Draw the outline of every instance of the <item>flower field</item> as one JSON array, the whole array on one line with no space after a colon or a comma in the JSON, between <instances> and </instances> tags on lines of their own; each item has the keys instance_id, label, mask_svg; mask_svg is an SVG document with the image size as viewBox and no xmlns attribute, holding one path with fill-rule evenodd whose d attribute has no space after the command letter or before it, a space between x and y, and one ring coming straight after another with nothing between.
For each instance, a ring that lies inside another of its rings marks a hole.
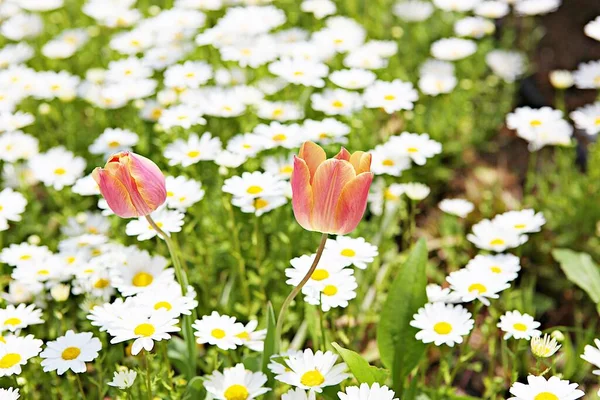
<instances>
[{"instance_id":1,"label":"flower field","mask_svg":"<svg viewBox=\"0 0 600 400\"><path fill-rule=\"evenodd\" d=\"M98 399L233 400L571 400L600 398L600 147L595 143L600 129L600 59L600 9L592 1L544 0L2 0L0 8L0 400ZM574 51L552 53L546 33L558 26ZM583 17L580 25L558 18L569 7Z\"/></svg>"}]
</instances>

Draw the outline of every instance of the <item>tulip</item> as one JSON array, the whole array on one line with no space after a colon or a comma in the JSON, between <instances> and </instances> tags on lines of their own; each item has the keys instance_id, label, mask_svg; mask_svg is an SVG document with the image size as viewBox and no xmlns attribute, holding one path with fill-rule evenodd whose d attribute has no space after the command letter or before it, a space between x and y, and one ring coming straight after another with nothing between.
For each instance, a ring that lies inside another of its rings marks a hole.
<instances>
[{"instance_id":1,"label":"tulip","mask_svg":"<svg viewBox=\"0 0 600 400\"><path fill-rule=\"evenodd\" d=\"M325 151L319 146L312 142L305 142L300 149L299 155L294 157L294 168L291 179L292 189L292 203L295 216L299 224L307 230L325 233L343 235L347 234L354 230L362 218L366 208L368 192L374 176L370 171L371 155L361 151L352 154L343 148L333 159L326 159Z\"/></svg>"},{"instance_id":2,"label":"tulip","mask_svg":"<svg viewBox=\"0 0 600 400\"><path fill-rule=\"evenodd\" d=\"M165 178L158 166L148 159L132 152L126 151L111 155L104 168L97 168L92 172L92 176L98 185L111 210L117 215L123 218L146 216L154 211L165 202L166 198Z\"/></svg>"}]
</instances>

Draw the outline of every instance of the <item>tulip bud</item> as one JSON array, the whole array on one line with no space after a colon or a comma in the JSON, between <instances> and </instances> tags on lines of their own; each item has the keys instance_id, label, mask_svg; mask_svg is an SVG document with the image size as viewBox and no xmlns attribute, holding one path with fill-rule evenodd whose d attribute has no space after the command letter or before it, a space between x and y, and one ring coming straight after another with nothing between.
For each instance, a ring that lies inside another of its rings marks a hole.
<instances>
[{"instance_id":1,"label":"tulip bud","mask_svg":"<svg viewBox=\"0 0 600 400\"><path fill-rule=\"evenodd\" d=\"M165 177L157 166L151 160L129 151L125 151L114 154L110 157L104 168L96 168L91 174L98 185L111 210L117 215L124 218L129 218L149 215L165 202L166 198Z\"/></svg>"},{"instance_id":2,"label":"tulip bud","mask_svg":"<svg viewBox=\"0 0 600 400\"><path fill-rule=\"evenodd\" d=\"M305 142L302 146L298 156L294 157L294 168L291 179L292 189L292 203L295 216L299 224L307 230L333 234L344 235L354 230L362 218L366 208L368 192L374 176L370 171L371 155L360 151L351 154L344 148L333 159L326 159L325 151L319 146L312 142Z\"/></svg>"}]
</instances>

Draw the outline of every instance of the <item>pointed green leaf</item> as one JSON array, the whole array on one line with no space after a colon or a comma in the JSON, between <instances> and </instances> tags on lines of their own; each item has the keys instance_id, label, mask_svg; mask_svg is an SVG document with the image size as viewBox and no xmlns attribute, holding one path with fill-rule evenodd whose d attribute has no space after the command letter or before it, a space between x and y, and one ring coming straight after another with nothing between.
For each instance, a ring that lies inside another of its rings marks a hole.
<instances>
[{"instance_id":1,"label":"pointed green leaf","mask_svg":"<svg viewBox=\"0 0 600 400\"><path fill-rule=\"evenodd\" d=\"M369 364L361 355L353 351L341 347L337 343L333 342L332 345L340 355L349 368L352 373L359 383L366 383L370 385L376 382L384 385L390 373L387 370L378 368Z\"/></svg>"},{"instance_id":2,"label":"pointed green leaf","mask_svg":"<svg viewBox=\"0 0 600 400\"><path fill-rule=\"evenodd\" d=\"M185 400L190 400L201 399L205 397L205 390L203 384L203 379L200 377L194 377L189 381L184 394L182 398Z\"/></svg>"},{"instance_id":3,"label":"pointed green leaf","mask_svg":"<svg viewBox=\"0 0 600 400\"><path fill-rule=\"evenodd\" d=\"M270 371L267 366L269 364L271 356L278 352L278 346L276 334L276 322L274 310L272 304L268 301L267 308L267 334L265 338L263 354L262 353L261 368L262 372L266 374L269 379L269 384L272 384L273 377Z\"/></svg>"},{"instance_id":4,"label":"pointed green leaf","mask_svg":"<svg viewBox=\"0 0 600 400\"><path fill-rule=\"evenodd\" d=\"M557 249L552 252L553 256L559 263L562 269L570 281L577 285L587 293L596 304L600 305L600 267L594 262L589 254L575 252L568 249Z\"/></svg>"},{"instance_id":5,"label":"pointed green leaf","mask_svg":"<svg viewBox=\"0 0 600 400\"><path fill-rule=\"evenodd\" d=\"M387 298L380 316L380 320L377 330L377 341L381 359L385 367L392 370L393 385L397 395L402 395L404 382L409 373L415 368L425 352L426 345L414 337L418 330L409 325L414 315L427 301L426 291L427 279L426 275L427 255L427 249L425 240L421 238L411 251L407 260L401 267L390 288Z\"/></svg>"}]
</instances>

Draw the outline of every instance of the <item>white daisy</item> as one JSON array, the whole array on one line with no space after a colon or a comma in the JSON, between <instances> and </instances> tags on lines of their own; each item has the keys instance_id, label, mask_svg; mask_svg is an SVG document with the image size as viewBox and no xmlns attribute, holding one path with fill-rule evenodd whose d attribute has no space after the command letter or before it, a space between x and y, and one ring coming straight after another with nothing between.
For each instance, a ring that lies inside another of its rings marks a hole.
<instances>
[{"instance_id":1,"label":"white daisy","mask_svg":"<svg viewBox=\"0 0 600 400\"><path fill-rule=\"evenodd\" d=\"M463 199L443 199L437 206L444 212L450 214L455 215L461 218L467 218L465 217L475 209L473 203Z\"/></svg>"},{"instance_id":2,"label":"white daisy","mask_svg":"<svg viewBox=\"0 0 600 400\"><path fill-rule=\"evenodd\" d=\"M418 165L424 165L427 159L432 157L442 152L442 145L436 141L431 139L427 133L420 134L404 132L399 135L391 137L388 142L388 145L395 149L401 156L409 158Z\"/></svg>"},{"instance_id":3,"label":"white daisy","mask_svg":"<svg viewBox=\"0 0 600 400\"><path fill-rule=\"evenodd\" d=\"M174 278L174 272L172 268L165 269L167 261L163 256L152 256L147 252L138 250L127 255L126 260L122 265L115 264L111 270L111 280L113 285L125 296L133 295L154 288L163 284L167 284L172 282Z\"/></svg>"},{"instance_id":4,"label":"white daisy","mask_svg":"<svg viewBox=\"0 0 600 400\"><path fill-rule=\"evenodd\" d=\"M266 148L268 149L278 147L283 147L289 149L298 147L304 139L302 133L298 124L292 124L284 125L276 121L272 121L269 125L264 124L260 124L255 127L253 133L265 138Z\"/></svg>"},{"instance_id":5,"label":"white daisy","mask_svg":"<svg viewBox=\"0 0 600 400\"><path fill-rule=\"evenodd\" d=\"M39 355L43 359L41 364L45 373L56 370L58 375L61 375L68 370L78 373L86 372L86 362L90 362L97 358L102 347L102 343L91 332L75 333L71 330L68 330L65 335L57 338L56 340L46 343L46 349Z\"/></svg>"},{"instance_id":6,"label":"white daisy","mask_svg":"<svg viewBox=\"0 0 600 400\"><path fill-rule=\"evenodd\" d=\"M595 102L595 103L586 105L577 109L570 113L570 117L574 122L577 128L585 131L589 136L597 135L600 131L600 102Z\"/></svg>"},{"instance_id":7,"label":"white daisy","mask_svg":"<svg viewBox=\"0 0 600 400\"><path fill-rule=\"evenodd\" d=\"M17 400L20 398L19 389L17 389L9 387L8 389L0 389L0 399L7 400Z\"/></svg>"},{"instance_id":8,"label":"white daisy","mask_svg":"<svg viewBox=\"0 0 600 400\"><path fill-rule=\"evenodd\" d=\"M497 278L508 282L516 279L521 268L519 258L511 254L498 254L496 255L478 255L467 263L465 268L474 271L486 271L498 277Z\"/></svg>"},{"instance_id":9,"label":"white daisy","mask_svg":"<svg viewBox=\"0 0 600 400\"><path fill-rule=\"evenodd\" d=\"M542 212L537 213L532 209L526 209L519 211L510 211L496 216L493 220L493 224L515 232L519 234L539 232L541 228L546 222Z\"/></svg>"},{"instance_id":10,"label":"white daisy","mask_svg":"<svg viewBox=\"0 0 600 400\"><path fill-rule=\"evenodd\" d=\"M123 371L115 371L113 377L112 381L108 382L107 385L118 388L122 390L129 388L133 385L137 376L137 372L135 370L127 369Z\"/></svg>"},{"instance_id":11,"label":"white daisy","mask_svg":"<svg viewBox=\"0 0 600 400\"><path fill-rule=\"evenodd\" d=\"M22 371L22 366L26 364L29 359L36 356L40 353L42 344L43 344L42 340L35 339L33 335L23 336L14 336L5 336L3 341L0 341L0 377L15 375L13 374L19 375Z\"/></svg>"},{"instance_id":12,"label":"white daisy","mask_svg":"<svg viewBox=\"0 0 600 400\"><path fill-rule=\"evenodd\" d=\"M345 89L363 89L370 86L375 81L376 75L372 72L364 69L356 68L351 68L353 69L340 70L332 72L329 76L329 79L335 84Z\"/></svg>"},{"instance_id":13,"label":"white daisy","mask_svg":"<svg viewBox=\"0 0 600 400\"><path fill-rule=\"evenodd\" d=\"M291 389L287 392L282 395L281 400L316 400L316 393L313 391L308 391L308 392L302 389L298 388L294 389Z\"/></svg>"},{"instance_id":14,"label":"white daisy","mask_svg":"<svg viewBox=\"0 0 600 400\"><path fill-rule=\"evenodd\" d=\"M576 87L582 89L596 89L600 88L600 60L579 64L577 70L573 72L573 77Z\"/></svg>"},{"instance_id":15,"label":"white daisy","mask_svg":"<svg viewBox=\"0 0 600 400\"><path fill-rule=\"evenodd\" d=\"M256 113L258 117L266 120L285 121L304 119L304 111L297 103L293 102L273 101L275 102L267 101L260 101L257 105Z\"/></svg>"},{"instance_id":16,"label":"white daisy","mask_svg":"<svg viewBox=\"0 0 600 400\"><path fill-rule=\"evenodd\" d=\"M212 137L211 133L207 132L199 138L197 134L190 134L188 140L178 139L166 146L164 153L165 158L169 159L169 165L181 165L187 167L200 161L207 160L214 160L216 155L221 149L221 140L217 137Z\"/></svg>"},{"instance_id":17,"label":"white daisy","mask_svg":"<svg viewBox=\"0 0 600 400\"><path fill-rule=\"evenodd\" d=\"M403 172L411 167L411 159L403 155L392 146L387 143L382 145L378 145L370 152L372 157L371 170L375 175L387 174L394 176L400 176Z\"/></svg>"},{"instance_id":18,"label":"white daisy","mask_svg":"<svg viewBox=\"0 0 600 400\"><path fill-rule=\"evenodd\" d=\"M284 205L288 202L287 198L283 195L278 196L269 196L253 198L251 197L236 197L232 198L232 204L240 208L243 213L254 213L257 217Z\"/></svg>"},{"instance_id":19,"label":"white daisy","mask_svg":"<svg viewBox=\"0 0 600 400\"><path fill-rule=\"evenodd\" d=\"M321 309L326 312L333 308L339 307L344 308L348 306L350 300L356 298L356 290L358 285L351 269L342 269L342 270L331 274L327 279L324 279L302 291L306 294L305 301L310 304L315 305L321 305Z\"/></svg>"},{"instance_id":20,"label":"white daisy","mask_svg":"<svg viewBox=\"0 0 600 400\"><path fill-rule=\"evenodd\" d=\"M318 87L319 88L325 85L323 78L327 76L329 69L325 64L318 62L306 60L298 57L293 58L289 57L286 57L274 62L269 65L269 72L291 83L306 86Z\"/></svg>"},{"instance_id":21,"label":"white daisy","mask_svg":"<svg viewBox=\"0 0 600 400\"><path fill-rule=\"evenodd\" d=\"M589 37L594 39L598 41L600 41L600 15L593 20L587 23L584 28L584 33Z\"/></svg>"},{"instance_id":22,"label":"white daisy","mask_svg":"<svg viewBox=\"0 0 600 400\"><path fill-rule=\"evenodd\" d=\"M562 90L572 87L574 83L574 80L572 72L567 70L554 70L549 73L549 80L553 87L557 89Z\"/></svg>"},{"instance_id":23,"label":"white daisy","mask_svg":"<svg viewBox=\"0 0 600 400\"><path fill-rule=\"evenodd\" d=\"M205 192L202 188L201 183L195 180L187 178L183 176L174 177L168 176L165 183L167 192L166 203L167 207L183 211L195 204L204 198Z\"/></svg>"},{"instance_id":24,"label":"white daisy","mask_svg":"<svg viewBox=\"0 0 600 400\"><path fill-rule=\"evenodd\" d=\"M247 333L243 324L239 322L236 322L236 318L225 315L221 315L214 310L210 315L204 315L201 320L196 320L193 325L197 343L215 345L224 350L230 350L238 347L244 345L245 337Z\"/></svg>"},{"instance_id":25,"label":"white daisy","mask_svg":"<svg viewBox=\"0 0 600 400\"><path fill-rule=\"evenodd\" d=\"M243 345L254 351L262 352L264 348L264 341L266 337L267 331L266 329L256 330L258 325L258 321L254 320L250 320L245 326L242 332L236 335L238 338L242 339Z\"/></svg>"},{"instance_id":26,"label":"white daisy","mask_svg":"<svg viewBox=\"0 0 600 400\"><path fill-rule=\"evenodd\" d=\"M340 89L326 89L320 93L315 93L311 95L311 106L314 110L323 112L327 115L349 115L361 109L363 105L363 101L360 94Z\"/></svg>"},{"instance_id":27,"label":"white daisy","mask_svg":"<svg viewBox=\"0 0 600 400\"><path fill-rule=\"evenodd\" d=\"M150 352L154 346L154 341L158 341L170 339L172 332L179 332L180 328L175 325L179 324L177 319L173 319L171 315L160 310L145 313L131 312L135 310L130 310L126 319L115 320L108 329L108 333L113 337L110 343L114 344L130 340L134 340L131 349L131 354L136 355L143 349Z\"/></svg>"},{"instance_id":28,"label":"white daisy","mask_svg":"<svg viewBox=\"0 0 600 400\"><path fill-rule=\"evenodd\" d=\"M86 165L85 160L81 157L76 156L71 152L60 146L51 149L45 153L39 154L32 157L29 161L29 165L36 179L42 182L47 186L51 186L56 190L60 190L67 186L73 185L78 178L82 176Z\"/></svg>"},{"instance_id":29,"label":"white daisy","mask_svg":"<svg viewBox=\"0 0 600 400\"><path fill-rule=\"evenodd\" d=\"M434 8L432 4L428 2L419 0L406 0L398 2L394 5L393 12L396 16L405 21L410 22L418 22L423 21L429 18L433 12Z\"/></svg>"},{"instance_id":30,"label":"white daisy","mask_svg":"<svg viewBox=\"0 0 600 400\"><path fill-rule=\"evenodd\" d=\"M6 188L0 192L0 230L8 229L8 221L21 221L21 215L25 210L27 203L27 201L21 193L15 191L11 188Z\"/></svg>"},{"instance_id":31,"label":"white daisy","mask_svg":"<svg viewBox=\"0 0 600 400\"><path fill-rule=\"evenodd\" d=\"M225 180L222 189L225 193L229 193L236 197L255 198L280 195L285 191L286 183L278 177L266 172L262 173L257 171L255 172L245 172L240 176L235 176Z\"/></svg>"},{"instance_id":32,"label":"white daisy","mask_svg":"<svg viewBox=\"0 0 600 400\"><path fill-rule=\"evenodd\" d=\"M455 293L449 288L444 288L437 284L427 284L426 289L427 298L429 303L434 303L439 302L448 304L449 303L461 303L462 298Z\"/></svg>"},{"instance_id":33,"label":"white daisy","mask_svg":"<svg viewBox=\"0 0 600 400\"><path fill-rule=\"evenodd\" d=\"M391 82L377 81L365 89L363 96L365 107L370 108L381 108L389 114L401 110L412 110L414 106L414 102L418 101L418 94L411 82L405 82L398 79Z\"/></svg>"},{"instance_id":34,"label":"white daisy","mask_svg":"<svg viewBox=\"0 0 600 400\"><path fill-rule=\"evenodd\" d=\"M435 41L431 46L431 55L436 59L448 61L456 61L467 57L475 53L477 49L477 44L473 41L468 39L454 38L446 38Z\"/></svg>"},{"instance_id":35,"label":"white daisy","mask_svg":"<svg viewBox=\"0 0 600 400\"><path fill-rule=\"evenodd\" d=\"M463 336L465 336L473 329L474 323L470 313L460 305L455 305L440 303L429 303L419 309L417 314L414 314L410 325L421 330L416 335L416 339L428 343L433 343L437 346L444 344L453 347L455 343L463 343Z\"/></svg>"},{"instance_id":36,"label":"white daisy","mask_svg":"<svg viewBox=\"0 0 600 400\"><path fill-rule=\"evenodd\" d=\"M516 339L524 339L529 340L533 337L538 337L541 335L541 331L537 329L541 325L539 322L535 321L533 317L525 313L521 314L518 310L508 311L501 317L497 325L501 330L505 332L504 340L514 337Z\"/></svg>"},{"instance_id":37,"label":"white daisy","mask_svg":"<svg viewBox=\"0 0 600 400\"><path fill-rule=\"evenodd\" d=\"M25 304L20 304L16 307L10 303L5 309L0 309L0 332L7 330L11 332L19 331L31 325L41 324L45 322L41 318L42 314L41 310L36 308L34 304L27 305Z\"/></svg>"},{"instance_id":38,"label":"white daisy","mask_svg":"<svg viewBox=\"0 0 600 400\"><path fill-rule=\"evenodd\" d=\"M366 269L368 264L374 261L374 258L378 256L378 247L366 242L364 238L360 237L356 238L352 238L345 236L337 236L335 240L329 239L327 240L325 250L327 251L328 255L335 259L339 259L345 265L353 265L360 269Z\"/></svg>"},{"instance_id":39,"label":"white daisy","mask_svg":"<svg viewBox=\"0 0 600 400\"><path fill-rule=\"evenodd\" d=\"M14 267L21 265L31 265L36 264L47 258L52 254L49 250L47 246L43 246L33 245L25 242L18 244L12 244L8 247L3 248L0 254L0 261Z\"/></svg>"},{"instance_id":40,"label":"white daisy","mask_svg":"<svg viewBox=\"0 0 600 400\"><path fill-rule=\"evenodd\" d=\"M184 214L177 210L170 210L164 207L163 207L150 214L158 227L169 236L174 232L180 232L184 223ZM136 220L129 221L126 227L126 234L130 236L137 236L137 240L141 241L150 239L158 235L158 237L162 238L154 228L149 223L145 217L140 217Z\"/></svg>"},{"instance_id":41,"label":"white daisy","mask_svg":"<svg viewBox=\"0 0 600 400\"><path fill-rule=\"evenodd\" d=\"M395 393L386 386L382 386L376 382L370 386L366 383L362 383L360 386L352 386L346 387L345 392L338 392L338 396L340 400L399 400L395 397Z\"/></svg>"},{"instance_id":42,"label":"white daisy","mask_svg":"<svg viewBox=\"0 0 600 400\"><path fill-rule=\"evenodd\" d=\"M594 365L597 369L593 371L594 374L600 376L600 339L595 339L596 347L590 345L586 345L584 349L584 354L580 356L584 360Z\"/></svg>"},{"instance_id":43,"label":"white daisy","mask_svg":"<svg viewBox=\"0 0 600 400\"><path fill-rule=\"evenodd\" d=\"M139 138L137 134L127 129L115 128L107 128L101 135L97 137L93 143L88 147L91 154L102 154L106 156L125 150L129 150L138 143Z\"/></svg>"},{"instance_id":44,"label":"white daisy","mask_svg":"<svg viewBox=\"0 0 600 400\"><path fill-rule=\"evenodd\" d=\"M562 380L554 375L547 380L542 376L537 376L529 375L527 378L527 384L519 383L514 383L510 389L510 393L514 396L507 400L575 400L584 396L586 394L582 391L577 389L578 385L575 383L571 383L567 380Z\"/></svg>"},{"instance_id":45,"label":"white daisy","mask_svg":"<svg viewBox=\"0 0 600 400\"><path fill-rule=\"evenodd\" d=\"M223 372L215 371L209 376L207 376L204 382L204 386L208 392L218 400L248 400L257 398L272 389L264 387L268 377L263 372L253 372L246 369L244 365L240 363L233 367L225 368Z\"/></svg>"},{"instance_id":46,"label":"white daisy","mask_svg":"<svg viewBox=\"0 0 600 400\"><path fill-rule=\"evenodd\" d=\"M288 368L285 372L277 374L275 378L279 381L299 388L316 392L321 393L324 387L336 385L351 376L345 372L347 368L345 363L335 364L339 356L329 351L325 352L319 351L315 353L310 349L303 350L305 351L289 355L285 362Z\"/></svg>"},{"instance_id":47,"label":"white daisy","mask_svg":"<svg viewBox=\"0 0 600 400\"><path fill-rule=\"evenodd\" d=\"M180 285L175 282L158 285L151 290L144 291L133 297L135 304L145 307L151 308L155 310L162 310L170 315L174 318L177 318L181 315L191 315L191 312L197 307L198 303L195 299L196 293L192 286L188 286L186 295L183 297Z\"/></svg>"},{"instance_id":48,"label":"white daisy","mask_svg":"<svg viewBox=\"0 0 600 400\"><path fill-rule=\"evenodd\" d=\"M450 285L451 290L461 297L463 302L469 302L477 299L486 305L490 304L489 299L495 299L499 298L498 293L510 287L510 283L506 281L499 279L497 275L484 270L476 270L463 268L463 269L450 273L446 280Z\"/></svg>"},{"instance_id":49,"label":"white daisy","mask_svg":"<svg viewBox=\"0 0 600 400\"><path fill-rule=\"evenodd\" d=\"M343 144L347 143L347 136L350 132L350 127L347 125L333 118L326 118L320 121L306 119L302 126L304 140L311 140L323 144L339 143Z\"/></svg>"},{"instance_id":50,"label":"white daisy","mask_svg":"<svg viewBox=\"0 0 600 400\"><path fill-rule=\"evenodd\" d=\"M518 247L527 241L528 237L517 232L513 229L509 229L505 226L501 226L496 222L485 219L471 227L473 233L467 235L467 239L481 249L502 252L508 249Z\"/></svg>"},{"instance_id":51,"label":"white daisy","mask_svg":"<svg viewBox=\"0 0 600 400\"><path fill-rule=\"evenodd\" d=\"M329 257L328 252L324 252L315 270L308 281L303 288L302 292L308 295L316 291L320 292L332 279L338 273L343 270L346 265L348 265L348 261L337 258ZM286 283L294 286L298 285L306 275L310 268L315 258L315 254L311 254L293 258L290 262L292 268L285 269L285 275L289 278ZM352 269L347 269L347 274L352 274Z\"/></svg>"}]
</instances>

